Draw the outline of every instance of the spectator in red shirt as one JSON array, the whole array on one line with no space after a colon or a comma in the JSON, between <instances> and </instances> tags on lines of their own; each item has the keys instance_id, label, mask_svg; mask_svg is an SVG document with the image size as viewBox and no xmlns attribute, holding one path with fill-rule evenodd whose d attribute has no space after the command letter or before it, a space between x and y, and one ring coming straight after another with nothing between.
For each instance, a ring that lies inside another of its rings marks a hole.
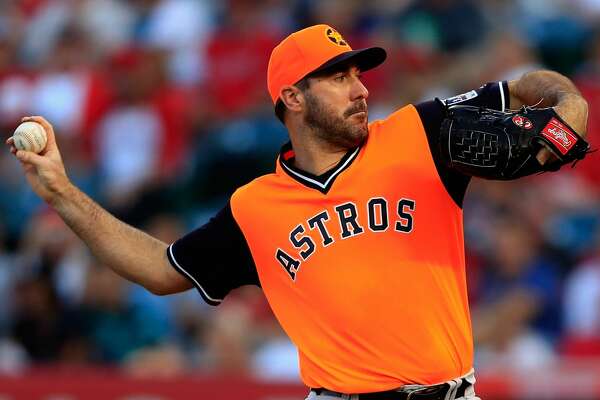
<instances>
[{"instance_id":1,"label":"spectator in red shirt","mask_svg":"<svg viewBox=\"0 0 600 400\"><path fill-rule=\"evenodd\" d=\"M261 19L262 7L248 1L239 0L230 2L224 22L214 33L207 46L207 77L206 84L208 91L214 100L215 112L223 118L235 117L251 111L258 106L268 104L267 92L264 90L269 53L277 43L277 37L276 32L271 32L268 27L257 23Z\"/></svg>"}]
</instances>

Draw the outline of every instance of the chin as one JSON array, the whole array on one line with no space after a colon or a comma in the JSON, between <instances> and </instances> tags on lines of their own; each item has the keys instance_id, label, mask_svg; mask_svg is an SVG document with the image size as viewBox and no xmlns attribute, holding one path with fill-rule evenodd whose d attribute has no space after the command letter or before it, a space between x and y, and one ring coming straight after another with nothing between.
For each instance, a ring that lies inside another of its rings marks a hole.
<instances>
[{"instance_id":1,"label":"chin","mask_svg":"<svg viewBox=\"0 0 600 400\"><path fill-rule=\"evenodd\" d=\"M368 120L366 116L361 118L360 119L357 123L357 127L356 129L365 132L362 134L366 135L368 131Z\"/></svg>"},{"instance_id":2,"label":"chin","mask_svg":"<svg viewBox=\"0 0 600 400\"><path fill-rule=\"evenodd\" d=\"M351 146L347 147L352 148L361 145L368 135L368 128L365 126L354 130L352 133L350 142L351 142Z\"/></svg>"},{"instance_id":3,"label":"chin","mask_svg":"<svg viewBox=\"0 0 600 400\"><path fill-rule=\"evenodd\" d=\"M359 127L357 131L357 135L356 136L360 137L361 141L365 139L368 135L368 124L365 122L363 126Z\"/></svg>"}]
</instances>

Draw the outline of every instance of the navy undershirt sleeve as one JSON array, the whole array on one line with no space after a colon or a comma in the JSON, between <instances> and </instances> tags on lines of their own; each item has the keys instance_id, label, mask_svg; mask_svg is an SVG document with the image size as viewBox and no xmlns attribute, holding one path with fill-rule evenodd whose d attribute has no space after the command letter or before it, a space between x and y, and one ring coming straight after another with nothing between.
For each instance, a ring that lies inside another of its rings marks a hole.
<instances>
[{"instance_id":1,"label":"navy undershirt sleeve","mask_svg":"<svg viewBox=\"0 0 600 400\"><path fill-rule=\"evenodd\" d=\"M447 191L458 206L462 207L464 198L471 176L465 175L457 171L452 169L443 163L439 146L441 125L444 117L444 108L439 102L432 100L416 104L415 106L425 129L429 144L430 150L432 155L439 175ZM509 95L508 86L506 81L489 83L476 90L444 100L448 104L454 104L480 106L503 111L509 107Z\"/></svg>"},{"instance_id":2,"label":"navy undershirt sleeve","mask_svg":"<svg viewBox=\"0 0 600 400\"><path fill-rule=\"evenodd\" d=\"M239 227L232 214L230 204L222 208L209 222L184 236L171 244L167 250L168 259L174 268L192 282L203 298L210 305L219 305L230 291L244 285L253 285L260 286L256 268L246 241Z\"/></svg>"}]
</instances>

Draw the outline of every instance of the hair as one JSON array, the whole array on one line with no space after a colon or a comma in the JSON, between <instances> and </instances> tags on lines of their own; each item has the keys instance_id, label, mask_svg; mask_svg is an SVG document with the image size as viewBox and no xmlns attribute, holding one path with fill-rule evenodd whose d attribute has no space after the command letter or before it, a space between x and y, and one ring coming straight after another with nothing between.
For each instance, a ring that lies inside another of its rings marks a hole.
<instances>
[{"instance_id":1,"label":"hair","mask_svg":"<svg viewBox=\"0 0 600 400\"><path fill-rule=\"evenodd\" d=\"M287 107L279 98L275 105L275 114L280 121L284 124L284 118ZM306 76L299 81L294 85L303 92L309 89L310 84L309 83L309 76Z\"/></svg>"}]
</instances>

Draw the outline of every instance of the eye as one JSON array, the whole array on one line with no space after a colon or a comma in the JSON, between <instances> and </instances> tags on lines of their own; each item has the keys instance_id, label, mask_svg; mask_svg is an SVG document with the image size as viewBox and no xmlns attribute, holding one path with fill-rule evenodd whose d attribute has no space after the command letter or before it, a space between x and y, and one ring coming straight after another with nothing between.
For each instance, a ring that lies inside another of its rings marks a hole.
<instances>
[{"instance_id":1,"label":"eye","mask_svg":"<svg viewBox=\"0 0 600 400\"><path fill-rule=\"evenodd\" d=\"M344 73L340 73L334 76L334 80L337 82L343 82L345 80L346 76L346 74Z\"/></svg>"}]
</instances>

